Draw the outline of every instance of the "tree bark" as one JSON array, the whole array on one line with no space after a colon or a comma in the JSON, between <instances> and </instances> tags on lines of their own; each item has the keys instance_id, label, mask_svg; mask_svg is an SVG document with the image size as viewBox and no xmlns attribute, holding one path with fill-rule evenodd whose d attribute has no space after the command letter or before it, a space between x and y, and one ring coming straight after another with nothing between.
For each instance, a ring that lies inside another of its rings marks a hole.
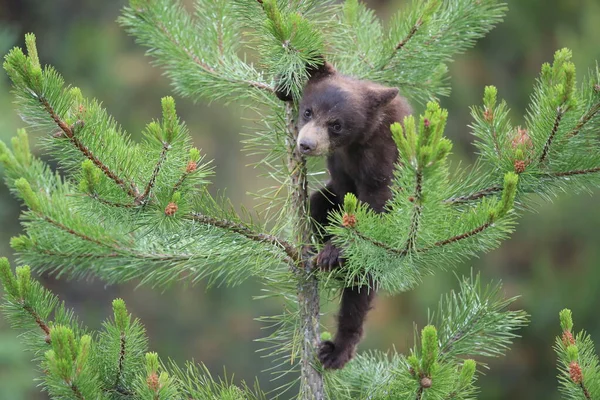
<instances>
[{"instance_id":1,"label":"tree bark","mask_svg":"<svg viewBox=\"0 0 600 400\"><path fill-rule=\"evenodd\" d=\"M312 234L308 204L308 192L306 163L302 156L294 150L298 134L297 126L294 120L294 109L292 101L285 104L287 137L288 165L291 176L290 184L291 206L295 220L294 225L295 242L299 248L301 259L300 264L297 269L298 289L298 302L301 319L301 330L302 342L300 358L301 369L300 388L300 400L324 400L324 391L322 374L313 366L316 360L315 353L320 341L319 326L320 304L318 281L313 271L314 266L309 249Z\"/></svg>"}]
</instances>

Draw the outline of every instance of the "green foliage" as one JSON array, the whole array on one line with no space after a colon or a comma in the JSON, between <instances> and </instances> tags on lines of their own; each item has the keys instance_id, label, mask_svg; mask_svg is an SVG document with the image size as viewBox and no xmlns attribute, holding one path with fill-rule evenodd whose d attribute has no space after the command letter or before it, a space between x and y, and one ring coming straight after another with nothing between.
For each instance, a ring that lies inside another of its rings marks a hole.
<instances>
[{"instance_id":1,"label":"green foliage","mask_svg":"<svg viewBox=\"0 0 600 400\"><path fill-rule=\"evenodd\" d=\"M572 315L570 309L565 309L560 312L560 324L563 331L561 336L557 337L555 342L554 349L558 357L558 378L560 385L560 390L564 399L578 399L587 400L597 398L600 394L600 363L595 351L593 342L590 336L584 330L574 335L572 332L573 326Z\"/></svg>"},{"instance_id":2,"label":"green foliage","mask_svg":"<svg viewBox=\"0 0 600 400\"><path fill-rule=\"evenodd\" d=\"M251 389L244 383L239 387L233 385L230 380L222 381L214 380L204 365L188 365L185 372L174 365L164 367L156 353L147 353L147 339L144 328L137 319L133 321L121 299L113 301L114 318L103 323L101 331L91 332L82 328L73 315L56 297L30 277L29 267L18 267L14 276L6 259L0 259L0 274L5 293L1 308L15 328L21 330L29 348L36 352L36 361L44 372L40 379L42 386L52 398L69 399L139 399L158 400L195 398L199 399L262 400L266 398L258 387Z\"/></svg>"},{"instance_id":3,"label":"green foliage","mask_svg":"<svg viewBox=\"0 0 600 400\"><path fill-rule=\"evenodd\" d=\"M27 54L15 47L6 57L4 67L13 83L18 111L32 128L43 132L44 149L59 163L60 176L31 154L24 130L12 141L12 150L0 143L0 161L5 168L8 187L26 204L23 222L27 234L10 241L22 260L38 270L78 277L94 275L113 283L138 278L143 284L164 285L181 279L233 285L255 275L268 284L266 296L281 297L286 307L280 316L263 318L274 330L264 341L280 367L278 377L302 367L301 395L306 396L308 374L318 387L322 376L310 363L318 337L319 294L346 285L373 283L379 288L393 293L413 288L423 276L498 246L512 231L517 214L512 207L528 207L528 192L549 196L559 190L588 189L599 185L600 155L588 145L597 142L600 76L597 68L579 91L569 50L558 51L553 64L545 66L534 90L525 128L511 126L505 102L498 103L496 88L485 88L483 108L473 108L473 129L481 155L475 166L467 169L451 168L447 159L453 145L444 135L448 112L430 100L422 116L411 116L390 128L400 154L392 185L393 196L385 214L376 214L354 196L346 196L343 209L332 214L328 231L344 250L345 269L331 273L336 279L311 271L313 261L305 250L311 245L306 197L310 183L305 162L294 150L297 131L294 122L296 104L309 69L328 59L342 72L397 87L415 101L426 101L448 93L445 73L453 55L465 50L503 18L504 5L494 0L416 1L390 22L387 34L373 12L355 0L336 6L327 2L270 0L252 1L197 0L193 17L177 0L132 0L120 20L166 71L178 93L196 99L246 101L264 124L245 139L249 150L264 155L260 163L274 180L273 191L262 194L267 206L256 223L253 215L235 212L226 199L212 198L207 189L211 168L191 142L187 128L178 118L172 97L162 99L162 119L148 123L140 144L135 144L95 99L86 99L78 88L69 87L53 68L41 66L33 34L26 37ZM86 332L56 298L31 279L29 267L18 268L16 277L0 262L0 276L8 292L4 309L13 326L26 329L25 339L48 372L44 382L52 396L64 398L193 398L262 399L260 390L232 386L229 381L214 381L203 367L162 365L155 354L146 355L147 341L141 324L130 317L121 299L113 303L114 319L106 322L99 334ZM500 299L498 286L481 289L478 278L461 282L461 291L442 299L437 321L426 327L409 356L372 354L361 355L342 372L325 374L330 398L473 398L476 363L457 357L501 355L526 319L523 313L504 310L513 301ZM283 104L274 97L277 88L292 94L293 101ZM256 64L246 62L245 50L255 50ZM581 351L570 349L569 361L581 358ZM45 332L44 342L33 332Z\"/></svg>"},{"instance_id":4,"label":"green foliage","mask_svg":"<svg viewBox=\"0 0 600 400\"><path fill-rule=\"evenodd\" d=\"M500 296L501 286L497 284L482 287L479 276L460 280L460 289L443 296L434 317L430 317L430 324L422 329L419 342L415 327L415 345L408 358L396 353L367 352L359 355L341 371L325 375L330 399L402 399L407 398L440 399L473 399L476 393L476 361L463 357L493 357L501 355L515 336L514 331L527 324L527 315L521 311L512 311L508 308L516 299L505 299Z\"/></svg>"}]
</instances>

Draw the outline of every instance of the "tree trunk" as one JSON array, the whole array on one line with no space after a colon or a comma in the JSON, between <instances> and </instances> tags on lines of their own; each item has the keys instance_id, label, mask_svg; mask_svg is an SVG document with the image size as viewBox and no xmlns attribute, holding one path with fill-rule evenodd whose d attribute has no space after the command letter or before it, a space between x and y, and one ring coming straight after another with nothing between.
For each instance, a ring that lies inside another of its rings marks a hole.
<instances>
[{"instance_id":1,"label":"tree trunk","mask_svg":"<svg viewBox=\"0 0 600 400\"><path fill-rule=\"evenodd\" d=\"M294 117L294 108L292 102L286 102L286 114L288 165L291 176L290 188L292 197L290 205L295 218L294 225L295 242L300 249L301 263L297 269L298 287L298 301L301 319L301 328L302 342L300 359L301 367L300 392L299 398L303 400L324 400L324 391L322 374L314 368L315 356L315 350L319 344L319 322L320 302L317 277L312 273L313 265L310 252L307 247L311 242L311 229L308 199L307 170L305 160L294 150L298 132Z\"/></svg>"}]
</instances>

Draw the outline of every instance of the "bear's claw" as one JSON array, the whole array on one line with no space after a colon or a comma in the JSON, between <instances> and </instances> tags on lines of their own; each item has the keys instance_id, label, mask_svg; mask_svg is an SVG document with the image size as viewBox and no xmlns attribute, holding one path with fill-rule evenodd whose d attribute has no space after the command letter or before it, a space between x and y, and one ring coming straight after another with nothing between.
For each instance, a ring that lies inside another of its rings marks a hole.
<instances>
[{"instance_id":1,"label":"bear's claw","mask_svg":"<svg viewBox=\"0 0 600 400\"><path fill-rule=\"evenodd\" d=\"M330 271L340 266L343 262L342 253L339 249L330 243L327 243L317 256L316 264L322 269L326 271Z\"/></svg>"},{"instance_id":2,"label":"bear's claw","mask_svg":"<svg viewBox=\"0 0 600 400\"><path fill-rule=\"evenodd\" d=\"M338 346L332 341L326 341L322 342L318 352L318 357L320 361L325 369L340 369L344 367L348 361L352 360L353 354L352 349L345 348Z\"/></svg>"}]
</instances>

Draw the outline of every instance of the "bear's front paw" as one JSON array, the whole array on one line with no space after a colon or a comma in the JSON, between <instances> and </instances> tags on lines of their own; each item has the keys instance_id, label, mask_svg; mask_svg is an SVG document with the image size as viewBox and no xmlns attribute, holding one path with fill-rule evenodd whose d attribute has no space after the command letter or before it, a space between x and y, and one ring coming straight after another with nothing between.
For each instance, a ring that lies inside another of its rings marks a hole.
<instances>
[{"instance_id":1,"label":"bear's front paw","mask_svg":"<svg viewBox=\"0 0 600 400\"><path fill-rule=\"evenodd\" d=\"M330 243L327 243L317 256L316 264L323 270L329 271L340 266L343 262L342 253L339 249Z\"/></svg>"},{"instance_id":2,"label":"bear's front paw","mask_svg":"<svg viewBox=\"0 0 600 400\"><path fill-rule=\"evenodd\" d=\"M348 361L352 360L353 354L353 348L344 347L337 345L331 341L326 341L321 343L318 354L319 359L325 369L340 369L344 367Z\"/></svg>"}]
</instances>

